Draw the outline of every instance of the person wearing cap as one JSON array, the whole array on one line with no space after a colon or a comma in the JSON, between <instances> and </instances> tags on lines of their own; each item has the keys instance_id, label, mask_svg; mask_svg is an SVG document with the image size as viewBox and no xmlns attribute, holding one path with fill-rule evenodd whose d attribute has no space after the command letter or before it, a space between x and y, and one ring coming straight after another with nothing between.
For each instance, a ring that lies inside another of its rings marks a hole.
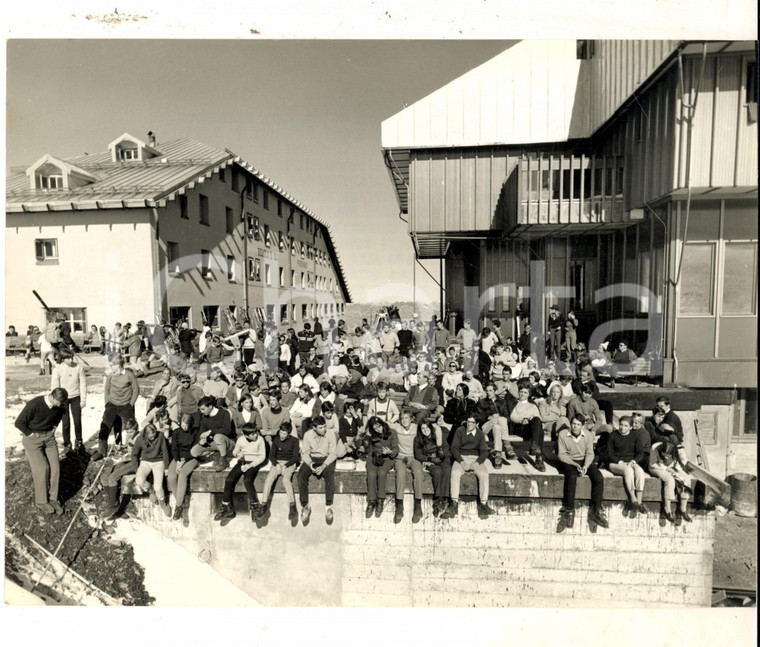
<instances>
[{"instance_id":1,"label":"person wearing cap","mask_svg":"<svg viewBox=\"0 0 760 647\"><path fill-rule=\"evenodd\" d=\"M562 343L562 334L565 324L564 318L561 314L558 305L551 305L547 327L550 335L550 358L555 361L560 360L560 350Z\"/></svg>"},{"instance_id":2,"label":"person wearing cap","mask_svg":"<svg viewBox=\"0 0 760 647\"><path fill-rule=\"evenodd\" d=\"M464 424L456 429L451 446L452 465L450 490L451 502L441 517L447 519L457 516L461 477L466 472L474 472L478 481L479 496L478 503L478 514L480 518L486 518L496 512L488 505L489 489L489 473L485 462L488 456L488 445L485 435L478 426L474 414L470 413L465 419Z\"/></svg>"},{"instance_id":3,"label":"person wearing cap","mask_svg":"<svg viewBox=\"0 0 760 647\"><path fill-rule=\"evenodd\" d=\"M35 397L28 401L15 421L15 425L23 434L22 443L26 457L31 469L34 486L35 500L37 508L46 514L63 514L63 508L58 500L60 471L58 450L54 431L64 416L64 406L68 398L68 392L63 388L58 387L52 390L48 395Z\"/></svg>"},{"instance_id":4,"label":"person wearing cap","mask_svg":"<svg viewBox=\"0 0 760 647\"><path fill-rule=\"evenodd\" d=\"M51 391L61 387L67 391L68 397L64 405L64 414L62 420L62 430L64 446L64 450L67 454L72 450L70 430L72 417L75 431L75 451L82 451L84 447L83 443L81 411L86 404L87 390L86 377L82 366L74 361L73 353L68 348L62 348L59 352L60 362L54 367L51 378Z\"/></svg>"},{"instance_id":5,"label":"person wearing cap","mask_svg":"<svg viewBox=\"0 0 760 647\"><path fill-rule=\"evenodd\" d=\"M427 419L435 419L442 413L443 409L439 404L439 398L438 393L434 386L429 383L430 376L426 371L418 372L418 384L410 388L403 402L403 407L413 410L414 423L418 424Z\"/></svg>"},{"instance_id":6,"label":"person wearing cap","mask_svg":"<svg viewBox=\"0 0 760 647\"><path fill-rule=\"evenodd\" d=\"M300 502L302 510L302 522L305 526L310 519L311 511L308 486L310 478L324 479L325 485L325 501L326 505L325 518L328 525L333 522L334 514L332 508L334 496L334 479L337 456L337 439L335 435L328 433L325 419L321 416L317 416L311 419L311 428L305 433L301 446L301 456L302 462L297 475Z\"/></svg>"}]
</instances>

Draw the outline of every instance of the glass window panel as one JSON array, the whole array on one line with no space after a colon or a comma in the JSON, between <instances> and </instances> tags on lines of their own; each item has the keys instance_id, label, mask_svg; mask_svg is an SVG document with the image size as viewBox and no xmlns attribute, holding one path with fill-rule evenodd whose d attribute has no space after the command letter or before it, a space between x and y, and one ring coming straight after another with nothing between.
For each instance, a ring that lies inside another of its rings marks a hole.
<instances>
[{"instance_id":1,"label":"glass window panel","mask_svg":"<svg viewBox=\"0 0 760 647\"><path fill-rule=\"evenodd\" d=\"M687 244L684 251L680 278L681 284L679 304L679 314L711 315L713 311L713 278L714 244Z\"/></svg>"},{"instance_id":2,"label":"glass window panel","mask_svg":"<svg viewBox=\"0 0 760 647\"><path fill-rule=\"evenodd\" d=\"M755 295L756 259L756 243L734 243L725 245L722 314L754 314L756 301Z\"/></svg>"}]
</instances>

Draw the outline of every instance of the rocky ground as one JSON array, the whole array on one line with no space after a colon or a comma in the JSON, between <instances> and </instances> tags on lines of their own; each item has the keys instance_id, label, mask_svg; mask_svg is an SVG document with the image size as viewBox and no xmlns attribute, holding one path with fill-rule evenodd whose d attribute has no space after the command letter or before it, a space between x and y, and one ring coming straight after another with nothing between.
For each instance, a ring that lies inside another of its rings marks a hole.
<instances>
[{"instance_id":1,"label":"rocky ground","mask_svg":"<svg viewBox=\"0 0 760 647\"><path fill-rule=\"evenodd\" d=\"M6 359L5 461L6 531L17 537L28 535L50 552L54 552L83 496L83 489L95 476L101 464L90 462L87 456L75 456L67 458L61 462L61 495L67 507L63 517L39 515L33 506L31 473L23 456L19 433L12 424L27 400L49 389L49 376L39 376L39 365L26 363L20 357ZM59 554L62 561L107 594L127 605L150 605L155 599L145 587L145 569L135 558L132 545L111 527L98 524L92 505L87 504L84 514L79 514ZM717 519L714 555L714 588L755 589L757 573L757 519L743 518L730 513ZM104 358L86 355L85 359L93 366L88 371L88 401L83 413L84 434L88 447L92 450L103 407L102 399ZM23 583L17 547L6 541L6 576L17 583ZM142 396L136 406L138 418L144 413L155 376L140 379ZM196 576L213 578L213 573L199 572ZM209 580L213 585L222 586L219 582ZM161 550L172 550L164 545Z\"/></svg>"}]
</instances>

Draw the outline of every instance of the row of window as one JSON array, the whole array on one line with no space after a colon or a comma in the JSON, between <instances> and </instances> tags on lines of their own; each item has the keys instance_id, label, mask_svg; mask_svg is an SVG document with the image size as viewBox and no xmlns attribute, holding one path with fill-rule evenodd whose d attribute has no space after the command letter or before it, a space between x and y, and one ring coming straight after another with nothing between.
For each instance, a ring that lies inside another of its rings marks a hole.
<instances>
[{"instance_id":1,"label":"row of window","mask_svg":"<svg viewBox=\"0 0 760 647\"><path fill-rule=\"evenodd\" d=\"M278 267L279 277L278 283L279 287L299 287L303 289L314 289L331 293L336 286L331 278L317 275L310 271L300 271L300 278L297 270L291 270L290 285L286 284L286 268ZM273 286L272 265L264 262L264 269L262 278L262 263L260 258L248 258L247 270L249 280L263 283L268 286ZM170 274L179 275L184 270L180 265L179 243L169 241L167 245L168 265ZM204 278L211 276L213 255L210 251L202 249L200 254L201 266L201 273ZM228 281L234 282L238 281L237 270L237 264L234 256L226 255L226 271Z\"/></svg>"},{"instance_id":2,"label":"row of window","mask_svg":"<svg viewBox=\"0 0 760 647\"><path fill-rule=\"evenodd\" d=\"M276 231L276 237L268 224L264 224L262 229L259 217L246 212L247 234L250 239L264 242L265 246L269 248L276 244L280 251L286 251L286 245L285 234L281 231ZM301 259L314 260L321 265L327 267L331 265L328 253L310 244L297 240L293 237L289 235L289 246L292 257L300 255ZM228 224L228 233L231 233L231 231Z\"/></svg>"}]
</instances>

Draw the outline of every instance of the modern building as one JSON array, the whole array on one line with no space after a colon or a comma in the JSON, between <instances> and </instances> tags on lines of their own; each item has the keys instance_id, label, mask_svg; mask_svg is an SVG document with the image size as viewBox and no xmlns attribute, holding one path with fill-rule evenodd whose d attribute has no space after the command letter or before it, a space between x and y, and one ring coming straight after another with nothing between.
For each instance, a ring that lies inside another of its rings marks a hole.
<instances>
[{"instance_id":1,"label":"modern building","mask_svg":"<svg viewBox=\"0 0 760 647\"><path fill-rule=\"evenodd\" d=\"M626 338L632 348L650 359L663 384L731 391L737 405L732 423L738 436L756 434L757 364L757 275L758 93L757 42L613 41L523 41L382 122L382 149L401 211L408 216L410 236L419 259L440 259L446 310L478 320L500 318L507 334L518 333L517 306L529 308L533 332L543 333L549 307L556 303L563 313L573 308L580 321L579 340L593 344Z\"/></svg>"},{"instance_id":2,"label":"modern building","mask_svg":"<svg viewBox=\"0 0 760 647\"><path fill-rule=\"evenodd\" d=\"M299 325L315 316L328 318L341 315L350 294L328 224L238 155L185 138L158 143L150 132L146 141L125 133L109 144L104 152L63 159L47 154L27 168L10 168L6 192L6 319L20 329L45 322L45 312L31 291L36 289L49 306L66 313L74 331L87 330L92 324L112 326L115 321L186 321L199 329L205 322L226 332L234 322L270 320L282 326Z\"/></svg>"}]
</instances>

